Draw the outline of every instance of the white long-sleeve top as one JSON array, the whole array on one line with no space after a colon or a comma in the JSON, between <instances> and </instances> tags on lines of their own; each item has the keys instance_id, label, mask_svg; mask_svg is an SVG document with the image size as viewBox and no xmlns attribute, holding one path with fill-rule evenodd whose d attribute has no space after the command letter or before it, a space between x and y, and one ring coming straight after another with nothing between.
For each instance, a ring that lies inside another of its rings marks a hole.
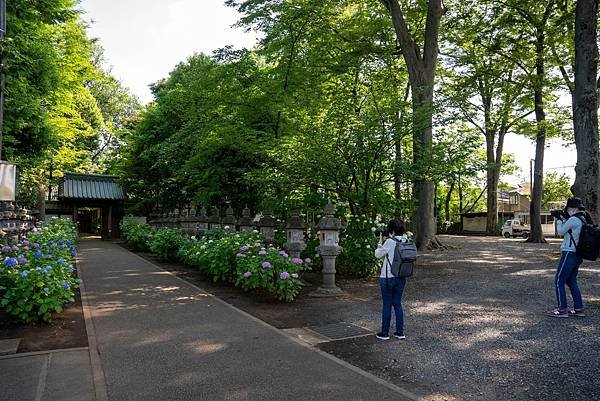
<instances>
[{"instance_id":1,"label":"white long-sleeve top","mask_svg":"<svg viewBox=\"0 0 600 401\"><path fill-rule=\"evenodd\" d=\"M564 238L561 247L561 251L576 252L576 246L578 243L581 230L583 223L577 216L573 215L569 219L565 220L557 220L557 232L559 236L564 236ZM575 242L571 241L571 235ZM572 235L568 234L569 230L571 230L571 234ZM585 219L583 215L581 216Z\"/></svg>"},{"instance_id":2,"label":"white long-sleeve top","mask_svg":"<svg viewBox=\"0 0 600 401\"><path fill-rule=\"evenodd\" d=\"M394 277L391 272L391 263L393 263L394 257L394 251L396 243L393 239L389 238L381 245L378 245L377 249L375 249L375 257L379 259L384 258L380 274L380 278L392 278ZM395 238L401 241L408 241L407 237L403 235L404 236L395 236Z\"/></svg>"}]
</instances>

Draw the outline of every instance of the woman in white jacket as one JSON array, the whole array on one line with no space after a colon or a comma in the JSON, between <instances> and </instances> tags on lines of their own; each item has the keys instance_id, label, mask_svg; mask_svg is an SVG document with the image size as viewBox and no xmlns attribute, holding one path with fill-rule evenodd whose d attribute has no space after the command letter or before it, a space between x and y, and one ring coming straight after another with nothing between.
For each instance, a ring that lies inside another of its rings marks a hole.
<instances>
[{"instance_id":1,"label":"woman in white jacket","mask_svg":"<svg viewBox=\"0 0 600 401\"><path fill-rule=\"evenodd\" d=\"M378 259L384 258L380 274L380 286L382 297L382 325L381 332L377 333L376 337L383 340L388 340L391 321L391 309L394 308L396 321L396 331L392 334L399 339L405 339L403 328L403 311L401 302L406 282L406 278L394 277L391 272L391 265L393 262L396 243L392 238L393 237L401 241L406 241L404 221L396 219L389 222L388 227L389 238L384 242L381 236L375 255Z\"/></svg>"}]
</instances>

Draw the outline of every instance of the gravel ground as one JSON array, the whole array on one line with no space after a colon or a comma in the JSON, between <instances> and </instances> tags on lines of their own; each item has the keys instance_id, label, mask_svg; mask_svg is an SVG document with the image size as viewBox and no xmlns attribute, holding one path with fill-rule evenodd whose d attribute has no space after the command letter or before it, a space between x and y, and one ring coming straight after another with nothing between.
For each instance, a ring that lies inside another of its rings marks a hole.
<instances>
[{"instance_id":1,"label":"gravel ground","mask_svg":"<svg viewBox=\"0 0 600 401\"><path fill-rule=\"evenodd\" d=\"M546 312L555 306L553 279L561 240L551 239L548 244L529 244L520 239L505 239L498 237L476 237L440 236L443 242L456 248L445 251L429 251L421 255L415 275L408 283L404 298L406 340L380 341L371 336L320 344L320 348L372 373L422 396L422 401L524 401L600 401L600 262L587 262L580 268L579 281L586 306L587 318L552 319L545 316ZM338 284L346 292L345 296L331 299L315 298L306 295L318 285L319 275L305 276L314 285L305 289L294 303L281 303L248 294L226 285L212 283L196 271L182 265L158 263L168 269L234 305L278 328L296 328L340 322L350 322L377 332L380 324L380 295L377 280L338 280Z\"/></svg>"},{"instance_id":2,"label":"gravel ground","mask_svg":"<svg viewBox=\"0 0 600 401\"><path fill-rule=\"evenodd\" d=\"M560 241L554 240L547 244L529 244L519 240L482 237L441 237L442 241L458 248L448 251L430 251L420 257L418 270L407 286L404 300L406 341L377 342L369 337L323 344L321 348L371 372L414 391L428 400L556 400L600 400L600 262L585 262L580 269L579 282L586 305L587 318L554 319L546 317L545 312L555 306L553 280ZM365 316L364 308L344 317L346 321L353 321L375 330L380 322L377 308Z\"/></svg>"}]
</instances>

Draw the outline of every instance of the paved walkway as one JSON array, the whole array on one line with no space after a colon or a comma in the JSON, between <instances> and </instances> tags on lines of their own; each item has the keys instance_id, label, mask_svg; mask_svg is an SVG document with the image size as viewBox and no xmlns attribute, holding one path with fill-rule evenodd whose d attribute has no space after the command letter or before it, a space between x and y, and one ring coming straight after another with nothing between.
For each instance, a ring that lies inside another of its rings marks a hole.
<instances>
[{"instance_id":1,"label":"paved walkway","mask_svg":"<svg viewBox=\"0 0 600 401\"><path fill-rule=\"evenodd\" d=\"M109 400L161 400L304 400L390 400L399 401L413 399L409 394L326 354L296 342L284 333L240 311L116 245L95 240L87 240L80 243L80 268L93 321L103 377L96 376L96 393L102 395L97 386L105 385Z\"/></svg>"},{"instance_id":2,"label":"paved walkway","mask_svg":"<svg viewBox=\"0 0 600 401\"><path fill-rule=\"evenodd\" d=\"M92 401L96 400L94 388L90 356L87 348L18 354L0 357L0 401Z\"/></svg>"}]
</instances>

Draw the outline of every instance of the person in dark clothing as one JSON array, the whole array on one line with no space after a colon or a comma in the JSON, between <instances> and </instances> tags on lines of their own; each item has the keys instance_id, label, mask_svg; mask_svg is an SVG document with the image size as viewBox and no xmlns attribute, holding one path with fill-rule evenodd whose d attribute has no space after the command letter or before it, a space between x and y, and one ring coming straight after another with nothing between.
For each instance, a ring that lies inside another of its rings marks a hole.
<instances>
[{"instance_id":1,"label":"person in dark clothing","mask_svg":"<svg viewBox=\"0 0 600 401\"><path fill-rule=\"evenodd\" d=\"M570 316L576 316L581 317L585 316L582 297L577 281L578 270L583 260L576 253L576 249L583 224L582 217L589 224L593 224L591 217L583 205L581 199L574 197L568 199L563 215L557 222L557 233L564 237L561 247L561 256L558 262L555 278L555 289L558 307L548 312L548 316L559 318L566 318ZM567 310L567 300L565 284L569 287L574 305L573 309Z\"/></svg>"}]
</instances>

